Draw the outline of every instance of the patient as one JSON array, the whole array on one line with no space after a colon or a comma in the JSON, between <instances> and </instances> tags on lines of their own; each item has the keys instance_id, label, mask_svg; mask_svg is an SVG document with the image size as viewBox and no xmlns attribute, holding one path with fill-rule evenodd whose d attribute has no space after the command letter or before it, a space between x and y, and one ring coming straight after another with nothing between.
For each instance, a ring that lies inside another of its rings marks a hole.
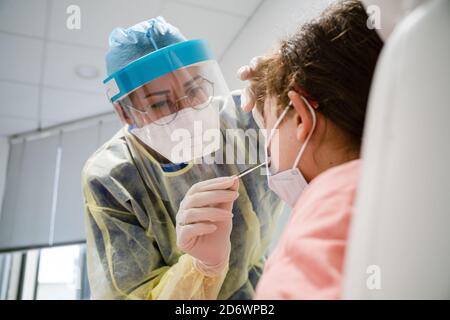
<instances>
[{"instance_id":1,"label":"patient","mask_svg":"<svg viewBox=\"0 0 450 320\"><path fill-rule=\"evenodd\" d=\"M270 188L293 208L290 220L275 251L269 258L256 291L256 299L336 299L341 297L342 273L349 227L360 170L360 152L368 95L375 65L383 44L376 31L366 28L367 14L359 1L343 1L332 4L315 20L306 24L294 35L281 43L280 51L260 59L256 66L248 70L246 77L256 97L255 118L268 131L266 140L267 156L271 159L268 179Z\"/></svg>"}]
</instances>

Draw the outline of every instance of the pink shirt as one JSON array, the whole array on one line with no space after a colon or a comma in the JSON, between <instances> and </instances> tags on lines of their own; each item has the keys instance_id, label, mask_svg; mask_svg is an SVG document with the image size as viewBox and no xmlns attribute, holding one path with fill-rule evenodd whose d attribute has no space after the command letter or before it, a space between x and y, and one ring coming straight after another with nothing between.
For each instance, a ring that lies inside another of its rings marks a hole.
<instances>
[{"instance_id":1,"label":"pink shirt","mask_svg":"<svg viewBox=\"0 0 450 320\"><path fill-rule=\"evenodd\" d=\"M263 273L256 290L256 299L339 299L341 295L342 272L349 227L360 170L361 160L355 160L330 169L324 172L311 181L293 208L289 222L275 250L266 263Z\"/></svg>"}]
</instances>

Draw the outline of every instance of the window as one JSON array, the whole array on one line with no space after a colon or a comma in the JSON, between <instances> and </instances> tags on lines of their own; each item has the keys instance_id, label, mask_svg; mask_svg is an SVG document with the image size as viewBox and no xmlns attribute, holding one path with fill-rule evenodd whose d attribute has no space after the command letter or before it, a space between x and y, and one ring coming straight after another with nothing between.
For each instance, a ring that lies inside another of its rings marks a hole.
<instances>
[{"instance_id":1,"label":"window","mask_svg":"<svg viewBox=\"0 0 450 320\"><path fill-rule=\"evenodd\" d=\"M25 299L48 300L68 300L89 299L89 290L86 271L86 255L85 244L77 245L61 246L28 251L4 254L0 255L0 299Z\"/></svg>"},{"instance_id":2,"label":"window","mask_svg":"<svg viewBox=\"0 0 450 320\"><path fill-rule=\"evenodd\" d=\"M36 297L37 300L48 299L69 300L80 299L82 286L83 260L84 260L82 247L78 245L67 246L51 248L41 249L39 262L37 282Z\"/></svg>"}]
</instances>

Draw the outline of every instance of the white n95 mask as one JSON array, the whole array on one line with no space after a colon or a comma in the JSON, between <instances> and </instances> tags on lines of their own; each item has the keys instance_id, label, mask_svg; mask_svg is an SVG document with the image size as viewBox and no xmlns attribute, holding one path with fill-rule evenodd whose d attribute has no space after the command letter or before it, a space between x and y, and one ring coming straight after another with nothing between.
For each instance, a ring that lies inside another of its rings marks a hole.
<instances>
[{"instance_id":1,"label":"white n95 mask","mask_svg":"<svg viewBox=\"0 0 450 320\"><path fill-rule=\"evenodd\" d=\"M268 185L270 189L292 208L293 208L301 194L308 184L304 177L298 168L298 165L316 126L316 116L314 110L306 99L302 96L303 100L312 114L313 122L313 126L299 152L296 158L292 168L281 172L272 174L269 166L268 151L268 147L276 132L276 130L287 113L292 103L289 104L277 120L266 142L265 152L266 156L266 169L268 177Z\"/></svg>"},{"instance_id":2,"label":"white n95 mask","mask_svg":"<svg viewBox=\"0 0 450 320\"><path fill-rule=\"evenodd\" d=\"M176 117L168 123L164 125L163 129L161 125L150 123L140 128L136 127L130 128L130 132L151 148L173 163L179 163L188 162L210 154L216 151L220 148L220 139L216 136L220 136L220 122L219 117L220 99L211 99L212 101L206 106L200 106L195 108L189 107L179 111Z\"/></svg>"}]
</instances>

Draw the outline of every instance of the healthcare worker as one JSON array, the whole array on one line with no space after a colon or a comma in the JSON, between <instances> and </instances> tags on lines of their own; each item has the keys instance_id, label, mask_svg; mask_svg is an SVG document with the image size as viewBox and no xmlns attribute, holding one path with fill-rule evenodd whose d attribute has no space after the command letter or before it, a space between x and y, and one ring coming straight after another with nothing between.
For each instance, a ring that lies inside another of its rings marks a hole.
<instances>
[{"instance_id":1,"label":"healthcare worker","mask_svg":"<svg viewBox=\"0 0 450 320\"><path fill-rule=\"evenodd\" d=\"M110 299L251 299L263 265L265 252L282 205L275 195L268 190L264 175L257 169L238 180L235 175L255 165L241 159L249 159L249 150L256 150L257 137L246 135L246 129L258 128L251 117L240 110L239 97L231 96L217 63L204 40L186 40L180 32L159 16L126 29L116 28L110 35L110 48L106 56L108 77L104 81L108 96L124 125L122 129L90 157L83 170L83 186L85 199L89 282L93 298ZM227 139L228 129L235 129L232 143Z\"/></svg>"},{"instance_id":2,"label":"healthcare worker","mask_svg":"<svg viewBox=\"0 0 450 320\"><path fill-rule=\"evenodd\" d=\"M255 95L246 101L246 110L252 109L261 126L269 130L266 155L272 160L267 167L269 187L293 208L289 222L274 252L269 258L257 288L256 299L335 299L341 296L342 273L350 220L361 166L360 151L367 101L373 73L383 43L375 30L366 27L367 15L360 1L348 0L333 3L316 19L306 24L295 34L282 43L279 51L274 54L256 59L251 66L241 69L241 78L252 81L248 92Z\"/></svg>"}]
</instances>

